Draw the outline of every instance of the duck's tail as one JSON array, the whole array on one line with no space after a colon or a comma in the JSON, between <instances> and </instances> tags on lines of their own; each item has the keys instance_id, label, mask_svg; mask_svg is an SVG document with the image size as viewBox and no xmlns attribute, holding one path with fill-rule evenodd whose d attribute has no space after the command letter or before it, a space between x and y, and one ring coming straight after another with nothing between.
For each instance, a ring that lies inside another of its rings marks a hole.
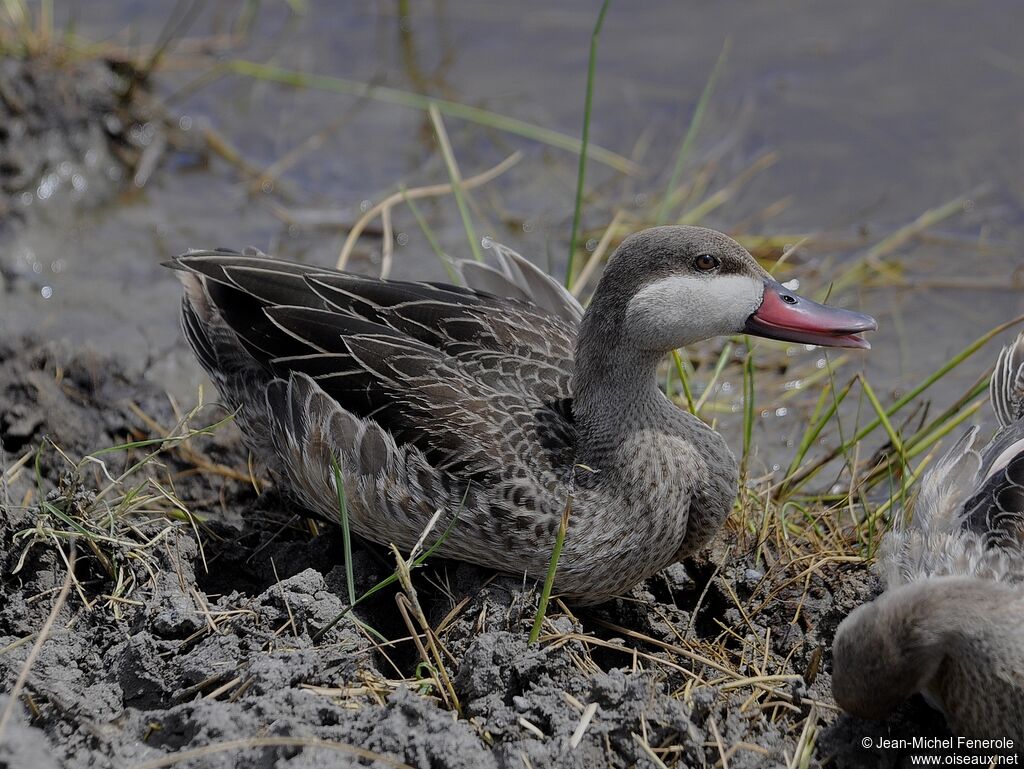
<instances>
[{"instance_id":1,"label":"duck's tail","mask_svg":"<svg viewBox=\"0 0 1024 769\"><path fill-rule=\"evenodd\" d=\"M1001 426L1006 427L1024 418L1024 333L1021 333L1014 342L1003 348L997 360L990 382L990 397L992 405Z\"/></svg>"},{"instance_id":2,"label":"duck's tail","mask_svg":"<svg viewBox=\"0 0 1024 769\"><path fill-rule=\"evenodd\" d=\"M235 413L236 421L241 425L244 440L260 462L267 462L273 449L267 416L263 404L265 389L273 376L249 354L234 332L226 325L216 304L212 301L207 277L177 260L165 264L174 270L184 289L180 314L181 327L185 338L222 397L225 406ZM266 258L261 253L248 249L245 255L254 258ZM185 256L203 256L208 252L191 252ZM234 253L225 251L219 255ZM217 283L216 288L225 289Z\"/></svg>"},{"instance_id":3,"label":"duck's tail","mask_svg":"<svg viewBox=\"0 0 1024 769\"><path fill-rule=\"evenodd\" d=\"M469 288L505 298L511 298L532 303L544 309L563 320L574 325L582 319L584 310L577 298L557 281L516 252L504 245L488 238L483 246L492 251L498 263L498 268L478 262L465 260L458 261L455 266Z\"/></svg>"}]
</instances>

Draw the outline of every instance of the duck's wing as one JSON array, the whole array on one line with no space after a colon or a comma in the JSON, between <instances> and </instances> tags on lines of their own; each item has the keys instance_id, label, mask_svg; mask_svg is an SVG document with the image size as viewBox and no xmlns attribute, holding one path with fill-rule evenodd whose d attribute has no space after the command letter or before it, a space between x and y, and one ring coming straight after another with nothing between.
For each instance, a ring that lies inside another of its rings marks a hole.
<instances>
[{"instance_id":1,"label":"duck's wing","mask_svg":"<svg viewBox=\"0 0 1024 769\"><path fill-rule=\"evenodd\" d=\"M990 382L990 401L1002 428L1010 427L1024 419L1024 332L1015 341L1003 348L998 357Z\"/></svg>"},{"instance_id":2,"label":"duck's wing","mask_svg":"<svg viewBox=\"0 0 1024 769\"><path fill-rule=\"evenodd\" d=\"M288 305L327 310L383 326L402 337L421 342L458 358L464 366L486 373L490 363L501 363L506 383L529 385L531 366L546 369L547 376L564 384L557 396L568 397L567 383L571 376L578 323L536 305L524 290L525 299L505 298L469 288L440 284L379 280L267 258L220 251L191 251L169 264L204 276L213 301L231 315L230 326L245 325L252 329L242 340L257 345L270 343L263 333L278 336L261 315L264 306ZM522 363L519 380L511 376L510 367Z\"/></svg>"},{"instance_id":3,"label":"duck's wing","mask_svg":"<svg viewBox=\"0 0 1024 769\"><path fill-rule=\"evenodd\" d=\"M1024 563L1024 333L1012 343L1003 348L997 360L990 383L990 398L1001 427L983 453L977 491L965 505L965 525L985 536L987 542L1005 548L1017 549Z\"/></svg>"},{"instance_id":4,"label":"duck's wing","mask_svg":"<svg viewBox=\"0 0 1024 769\"><path fill-rule=\"evenodd\" d=\"M1014 550L1020 553L1022 571L1024 571L1024 433L1011 448L1015 453L1004 463L1000 462L988 476L979 490L965 505L965 525L982 536L988 545Z\"/></svg>"},{"instance_id":5,"label":"duck's wing","mask_svg":"<svg viewBox=\"0 0 1024 769\"><path fill-rule=\"evenodd\" d=\"M571 462L574 433L567 401L576 328L536 306L459 287L375 280L262 258L218 252L193 252L176 260L175 267L202 276L206 292L219 317L251 357L275 376L287 380L292 373L306 374L339 405L357 417L372 419L400 442L419 447L437 469L473 476L504 472L510 464L556 468ZM192 342L202 359L203 344Z\"/></svg>"}]
</instances>

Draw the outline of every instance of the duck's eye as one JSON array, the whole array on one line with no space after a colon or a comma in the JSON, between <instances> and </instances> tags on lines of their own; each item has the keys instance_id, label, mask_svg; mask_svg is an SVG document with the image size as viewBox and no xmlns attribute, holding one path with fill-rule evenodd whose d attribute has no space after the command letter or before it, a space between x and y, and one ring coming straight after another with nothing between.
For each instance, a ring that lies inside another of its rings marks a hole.
<instances>
[{"instance_id":1,"label":"duck's eye","mask_svg":"<svg viewBox=\"0 0 1024 769\"><path fill-rule=\"evenodd\" d=\"M712 271L720 266L720 260L716 257L710 254L705 253L697 256L694 261L694 264L697 269L704 272Z\"/></svg>"}]
</instances>

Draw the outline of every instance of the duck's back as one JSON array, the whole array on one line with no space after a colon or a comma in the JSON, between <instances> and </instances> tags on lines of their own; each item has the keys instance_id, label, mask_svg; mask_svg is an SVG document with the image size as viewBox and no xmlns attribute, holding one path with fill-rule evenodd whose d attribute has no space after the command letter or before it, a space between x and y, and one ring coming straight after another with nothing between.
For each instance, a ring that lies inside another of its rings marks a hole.
<instances>
[{"instance_id":1,"label":"duck's back","mask_svg":"<svg viewBox=\"0 0 1024 769\"><path fill-rule=\"evenodd\" d=\"M261 255L226 252L193 252L175 261L186 287L181 316L185 335L228 404L235 409L251 447L270 467L289 476L294 490L317 512L336 518L336 502L321 486L333 460L345 459L345 471L370 504L385 504L400 518L407 516L410 532L383 532L403 546L411 546L438 504L466 508L462 526L484 525L501 532L524 528L515 521L528 513L530 529L555 527L565 499L560 487L573 466L575 445L569 387L576 334L575 307L549 299L550 310L542 305L461 287L376 280L269 259ZM409 477L408 485L370 489L371 479ZM500 287L501 272L483 275ZM471 520L474 513L489 515L490 521ZM508 293L522 289L506 280ZM488 539L477 532L483 549Z\"/></svg>"},{"instance_id":2,"label":"duck's back","mask_svg":"<svg viewBox=\"0 0 1024 769\"><path fill-rule=\"evenodd\" d=\"M1018 748L1024 749L1024 592L1015 586L991 582L984 594L970 606L963 607L960 617L973 615L971 627L976 631L952 634L941 665L925 693L943 711L952 730L957 733L974 737L994 739L1011 737Z\"/></svg>"},{"instance_id":3,"label":"duck's back","mask_svg":"<svg viewBox=\"0 0 1024 769\"><path fill-rule=\"evenodd\" d=\"M982 455L979 476L984 479L977 491L964 505L964 520L967 527L986 536L988 543L993 546L1024 551L1024 334L1015 343L1005 348L998 358L990 383L990 401L1001 427Z\"/></svg>"}]
</instances>

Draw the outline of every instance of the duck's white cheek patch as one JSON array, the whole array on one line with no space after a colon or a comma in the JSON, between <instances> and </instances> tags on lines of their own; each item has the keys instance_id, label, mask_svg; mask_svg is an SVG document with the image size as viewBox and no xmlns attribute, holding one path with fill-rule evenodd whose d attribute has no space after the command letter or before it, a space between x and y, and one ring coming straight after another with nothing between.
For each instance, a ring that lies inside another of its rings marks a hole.
<instances>
[{"instance_id":1,"label":"duck's white cheek patch","mask_svg":"<svg viewBox=\"0 0 1024 769\"><path fill-rule=\"evenodd\" d=\"M630 301L627 311L627 322L635 328L651 331L656 328L673 336L671 344L680 346L716 336L736 333L741 331L748 317L760 306L764 290L763 283L749 276L733 275L694 276L690 275L678 275L658 280L640 290Z\"/></svg>"}]
</instances>

